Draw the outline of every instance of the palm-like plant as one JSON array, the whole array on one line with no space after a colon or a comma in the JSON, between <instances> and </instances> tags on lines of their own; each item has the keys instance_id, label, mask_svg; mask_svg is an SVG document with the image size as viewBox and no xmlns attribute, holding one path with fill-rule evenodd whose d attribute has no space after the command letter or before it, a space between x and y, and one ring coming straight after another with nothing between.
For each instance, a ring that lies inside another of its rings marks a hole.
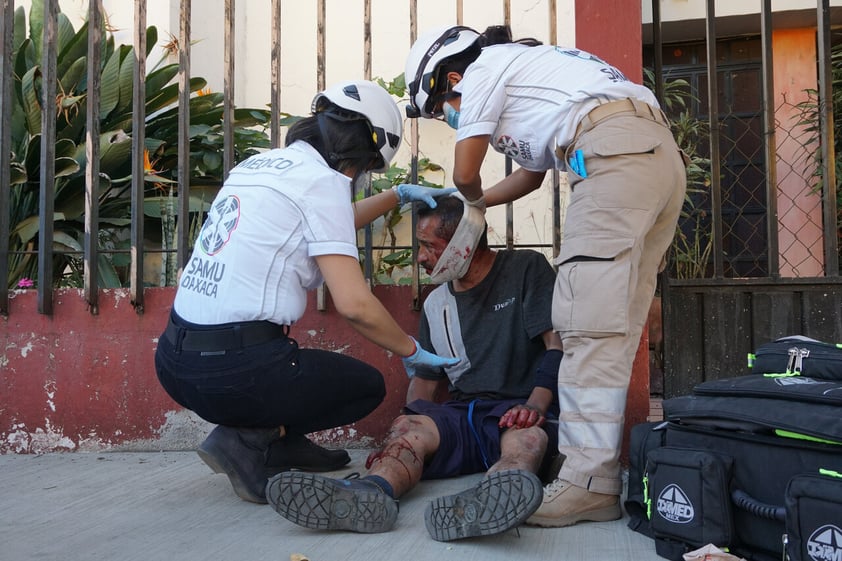
<instances>
[{"instance_id":1,"label":"palm-like plant","mask_svg":"<svg viewBox=\"0 0 842 561\"><path fill-rule=\"evenodd\" d=\"M21 6L15 12L13 48L14 72L11 129L10 261L8 287L15 287L21 278L37 276L37 251L42 74L40 66L43 25L43 0L32 1L28 20ZM54 224L56 257L54 284L78 284L81 278L81 256L84 231L87 67L87 22L77 32L67 17L59 11L57 31L57 75ZM100 175L98 188L101 255L99 265L99 286L121 286L121 260L119 254L107 254L108 250L127 246L126 229L131 222L130 209L134 47L115 44L113 35L104 28L99 30L102 40L100 111ZM146 74L146 146L159 171L147 174L147 214L160 214L162 186L176 186L178 117L177 65L163 59ZM211 93L190 98L191 185L218 187L223 180L222 145L223 95ZM265 132L270 116L267 110L237 109L235 113L235 160L239 160L270 144ZM158 40L157 28L147 28L147 57ZM196 76L190 80L190 92L200 92L207 82ZM197 212L205 209L200 200L190 204Z\"/></svg>"}]
</instances>

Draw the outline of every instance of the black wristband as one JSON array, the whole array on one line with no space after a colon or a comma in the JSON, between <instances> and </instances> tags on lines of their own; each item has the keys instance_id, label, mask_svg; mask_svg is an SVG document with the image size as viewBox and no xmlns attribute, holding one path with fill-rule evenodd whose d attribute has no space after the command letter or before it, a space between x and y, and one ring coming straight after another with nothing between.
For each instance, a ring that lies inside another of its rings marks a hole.
<instances>
[{"instance_id":1,"label":"black wristband","mask_svg":"<svg viewBox=\"0 0 842 561\"><path fill-rule=\"evenodd\" d=\"M558 384L558 373L561 360L563 356L563 351L556 349L547 349L541 358L535 370L535 387L542 387L550 390L555 394Z\"/></svg>"}]
</instances>

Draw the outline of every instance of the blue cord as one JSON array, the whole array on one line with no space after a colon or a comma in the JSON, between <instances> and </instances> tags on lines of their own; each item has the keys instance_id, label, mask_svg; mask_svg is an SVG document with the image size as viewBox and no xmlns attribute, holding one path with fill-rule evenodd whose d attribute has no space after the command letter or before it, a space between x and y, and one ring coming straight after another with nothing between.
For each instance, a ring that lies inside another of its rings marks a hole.
<instances>
[{"instance_id":1,"label":"blue cord","mask_svg":"<svg viewBox=\"0 0 842 561\"><path fill-rule=\"evenodd\" d=\"M490 469L490 465L486 456L480 435L475 426L473 420L473 413L475 405L478 400L474 399L469 403L468 414L468 419L469 425L477 443L482 457L483 463L486 469Z\"/></svg>"}]
</instances>

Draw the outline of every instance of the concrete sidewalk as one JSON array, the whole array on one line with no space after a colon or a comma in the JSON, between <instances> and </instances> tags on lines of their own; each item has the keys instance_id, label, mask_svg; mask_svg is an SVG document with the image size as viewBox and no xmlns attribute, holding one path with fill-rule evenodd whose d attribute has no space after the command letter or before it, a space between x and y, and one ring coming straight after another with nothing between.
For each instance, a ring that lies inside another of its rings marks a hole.
<instances>
[{"instance_id":1,"label":"concrete sidewalk","mask_svg":"<svg viewBox=\"0 0 842 561\"><path fill-rule=\"evenodd\" d=\"M594 561L664 561L654 553L654 542L626 528L626 519L609 523L585 523L562 529L544 529L525 526L501 535L444 543L431 540L423 524L423 510L432 497L459 491L476 483L480 475L423 483L402 499L398 523L391 533L363 534L312 531L287 522L270 507L239 501L225 476L215 474L192 452L112 452L0 456L0 487L3 491L0 512L0 561L24 561L39 559L62 561L165 561L221 560L230 561L287 561L297 553L313 561L509 561L513 560ZM351 450L352 463L337 476L362 470L367 451Z\"/></svg>"}]
</instances>

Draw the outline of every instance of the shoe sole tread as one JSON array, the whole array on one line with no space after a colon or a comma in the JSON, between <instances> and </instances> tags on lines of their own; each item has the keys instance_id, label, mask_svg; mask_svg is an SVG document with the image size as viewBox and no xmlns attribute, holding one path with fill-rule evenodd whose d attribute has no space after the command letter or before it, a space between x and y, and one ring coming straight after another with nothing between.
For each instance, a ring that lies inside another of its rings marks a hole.
<instances>
[{"instance_id":1,"label":"shoe sole tread","mask_svg":"<svg viewBox=\"0 0 842 561\"><path fill-rule=\"evenodd\" d=\"M304 472L284 472L269 480L266 490L267 500L281 516L296 524L307 528L319 530L345 530L360 533L376 533L388 531L393 527L397 517L397 502L383 492L344 486L341 480Z\"/></svg>"},{"instance_id":2,"label":"shoe sole tread","mask_svg":"<svg viewBox=\"0 0 842 561\"><path fill-rule=\"evenodd\" d=\"M474 487L456 494L437 498L430 503L425 512L425 524L430 535L437 541L447 541L478 536L499 534L521 524L540 506L543 496L543 488L540 479L534 474L521 470L509 470L493 473L481 481Z\"/></svg>"}]
</instances>

